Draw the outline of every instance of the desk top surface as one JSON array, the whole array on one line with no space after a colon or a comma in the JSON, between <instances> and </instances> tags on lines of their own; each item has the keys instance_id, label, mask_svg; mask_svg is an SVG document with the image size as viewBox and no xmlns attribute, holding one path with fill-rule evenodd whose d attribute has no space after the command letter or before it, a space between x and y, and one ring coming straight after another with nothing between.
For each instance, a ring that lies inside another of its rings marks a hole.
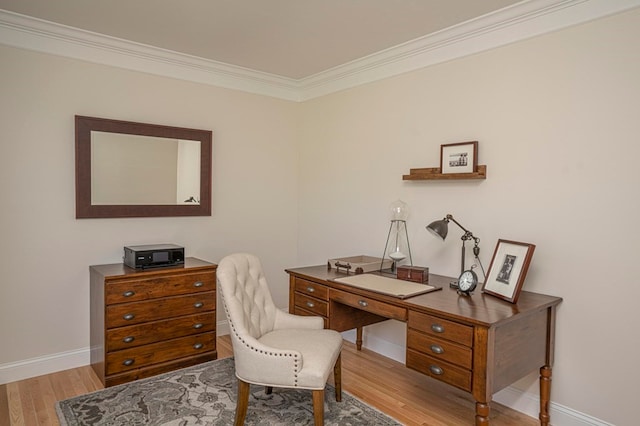
<instances>
[{"instance_id":1,"label":"desk top surface","mask_svg":"<svg viewBox=\"0 0 640 426\"><path fill-rule=\"evenodd\" d=\"M563 298L553 296L524 291L519 296L518 303L513 304L482 292L480 285L471 296L459 295L456 290L449 287L449 283L454 278L433 274L429 274L429 285L442 286L442 290L402 299L375 293L334 281L334 279L349 276L344 272L333 269L328 269L326 265L308 267L292 268L285 270L291 275L316 281L320 280L332 288L343 290L380 300L389 303L425 313L445 314L453 319L486 326L495 326L515 319L559 304Z\"/></svg>"}]
</instances>

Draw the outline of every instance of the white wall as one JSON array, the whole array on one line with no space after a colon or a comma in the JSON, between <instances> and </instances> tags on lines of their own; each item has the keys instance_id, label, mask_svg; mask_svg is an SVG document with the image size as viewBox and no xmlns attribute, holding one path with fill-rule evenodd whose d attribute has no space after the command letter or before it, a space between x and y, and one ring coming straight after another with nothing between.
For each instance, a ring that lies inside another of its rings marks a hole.
<instances>
[{"instance_id":1,"label":"white wall","mask_svg":"<svg viewBox=\"0 0 640 426\"><path fill-rule=\"evenodd\" d=\"M640 9L630 12L306 102L300 149L300 233L299 264L318 264L333 256L363 254L382 255L389 223L388 205L399 198L408 203L412 211L408 225L414 264L430 267L432 272L452 275L458 273L461 231L452 226L446 243L437 240L423 229L428 223L450 213L481 239L481 259L487 269L498 238L535 243L537 247L524 289L564 297L558 311L556 360L553 378L552 401L613 424L628 425L637 422L637 390L640 374L635 365L640 357L638 333L640 287L633 278L636 268L640 227L634 226L640 214L638 162L640 158L640 58L637 41L640 37ZM439 166L439 144L478 140L480 164L487 164L488 177L485 181L419 182L401 181L410 168ZM388 324L370 337L402 344L401 324ZM516 386L537 394L537 376L531 375Z\"/></svg>"},{"instance_id":2,"label":"white wall","mask_svg":"<svg viewBox=\"0 0 640 426\"><path fill-rule=\"evenodd\" d=\"M286 306L288 282L284 269L297 263L297 161L295 103L68 59L0 46L1 75L0 80L0 171L2 207L0 211L0 366L74 350L87 351L89 344L89 265L120 262L125 244L174 243L185 246L186 255L217 262L225 255L238 250L252 251L262 258L276 298ZM74 118L75 114L133 121L213 130L212 217L111 219L75 219L74 158ZM217 319L224 320L224 314L220 309Z\"/></svg>"}]
</instances>

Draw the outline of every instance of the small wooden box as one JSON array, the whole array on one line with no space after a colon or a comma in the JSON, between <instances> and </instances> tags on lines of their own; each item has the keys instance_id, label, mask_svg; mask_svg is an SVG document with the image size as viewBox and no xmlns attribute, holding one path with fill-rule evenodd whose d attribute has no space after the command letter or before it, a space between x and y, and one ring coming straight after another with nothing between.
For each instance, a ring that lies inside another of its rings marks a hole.
<instances>
[{"instance_id":1,"label":"small wooden box","mask_svg":"<svg viewBox=\"0 0 640 426\"><path fill-rule=\"evenodd\" d=\"M424 284L428 283L429 271L429 267L407 266L397 266L397 279L405 280Z\"/></svg>"}]
</instances>

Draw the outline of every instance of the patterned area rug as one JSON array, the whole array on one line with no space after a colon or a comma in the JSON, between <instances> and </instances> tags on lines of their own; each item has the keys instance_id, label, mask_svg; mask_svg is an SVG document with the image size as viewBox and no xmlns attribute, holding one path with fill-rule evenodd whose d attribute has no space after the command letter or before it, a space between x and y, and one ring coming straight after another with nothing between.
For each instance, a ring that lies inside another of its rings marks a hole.
<instances>
[{"instance_id":1,"label":"patterned area rug","mask_svg":"<svg viewBox=\"0 0 640 426\"><path fill-rule=\"evenodd\" d=\"M225 358L153 377L109 388L55 403L61 426L92 425L173 425L177 426L198 425L206 426L233 425L235 413L237 387L233 358ZM252 386L245 425L313 425L312 391L274 388L272 394L268 395L264 392L264 386ZM343 391L342 402L336 402L334 388L328 385L325 391L325 425L355 426L360 425L400 425L396 421Z\"/></svg>"}]
</instances>

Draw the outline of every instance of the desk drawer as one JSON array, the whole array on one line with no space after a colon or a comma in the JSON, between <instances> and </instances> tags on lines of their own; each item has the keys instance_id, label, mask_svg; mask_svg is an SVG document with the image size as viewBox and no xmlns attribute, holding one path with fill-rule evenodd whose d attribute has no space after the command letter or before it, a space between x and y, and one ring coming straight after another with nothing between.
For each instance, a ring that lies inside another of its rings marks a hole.
<instances>
[{"instance_id":1,"label":"desk drawer","mask_svg":"<svg viewBox=\"0 0 640 426\"><path fill-rule=\"evenodd\" d=\"M106 323L109 328L117 327L164 319L215 310L216 306L215 292L206 292L192 295L172 297L147 301L114 305L106 307Z\"/></svg>"},{"instance_id":2,"label":"desk drawer","mask_svg":"<svg viewBox=\"0 0 640 426\"><path fill-rule=\"evenodd\" d=\"M436 379L457 387L468 392L471 392L472 376L472 371L450 364L445 361L434 358L408 348L406 355L406 366Z\"/></svg>"},{"instance_id":3,"label":"desk drawer","mask_svg":"<svg viewBox=\"0 0 640 426\"><path fill-rule=\"evenodd\" d=\"M108 353L106 357L106 374L109 375L142 367L178 359L184 357L199 355L216 350L215 333L211 332L194 336L190 336L119 351Z\"/></svg>"},{"instance_id":4,"label":"desk drawer","mask_svg":"<svg viewBox=\"0 0 640 426\"><path fill-rule=\"evenodd\" d=\"M295 283L295 291L299 293L303 293L318 299L328 301L328 289L326 286L313 282L298 278L296 278Z\"/></svg>"},{"instance_id":5,"label":"desk drawer","mask_svg":"<svg viewBox=\"0 0 640 426\"><path fill-rule=\"evenodd\" d=\"M387 303L379 301L355 294L344 292L345 291L330 289L330 300L347 305L388 318L403 321L407 321L407 309Z\"/></svg>"},{"instance_id":6,"label":"desk drawer","mask_svg":"<svg viewBox=\"0 0 640 426\"><path fill-rule=\"evenodd\" d=\"M421 331L425 333L455 342L470 347L473 345L473 327L458 323L434 316L416 312L410 311L408 317L408 327Z\"/></svg>"},{"instance_id":7,"label":"desk drawer","mask_svg":"<svg viewBox=\"0 0 640 426\"><path fill-rule=\"evenodd\" d=\"M295 296L295 306L314 313L321 316L326 317L328 314L328 302L324 301L296 292L294 298Z\"/></svg>"},{"instance_id":8,"label":"desk drawer","mask_svg":"<svg viewBox=\"0 0 640 426\"><path fill-rule=\"evenodd\" d=\"M418 331L408 328L407 331L407 348L412 349L416 351L421 352L434 358L443 360L468 369L472 369L472 350L468 347L434 337Z\"/></svg>"}]
</instances>

